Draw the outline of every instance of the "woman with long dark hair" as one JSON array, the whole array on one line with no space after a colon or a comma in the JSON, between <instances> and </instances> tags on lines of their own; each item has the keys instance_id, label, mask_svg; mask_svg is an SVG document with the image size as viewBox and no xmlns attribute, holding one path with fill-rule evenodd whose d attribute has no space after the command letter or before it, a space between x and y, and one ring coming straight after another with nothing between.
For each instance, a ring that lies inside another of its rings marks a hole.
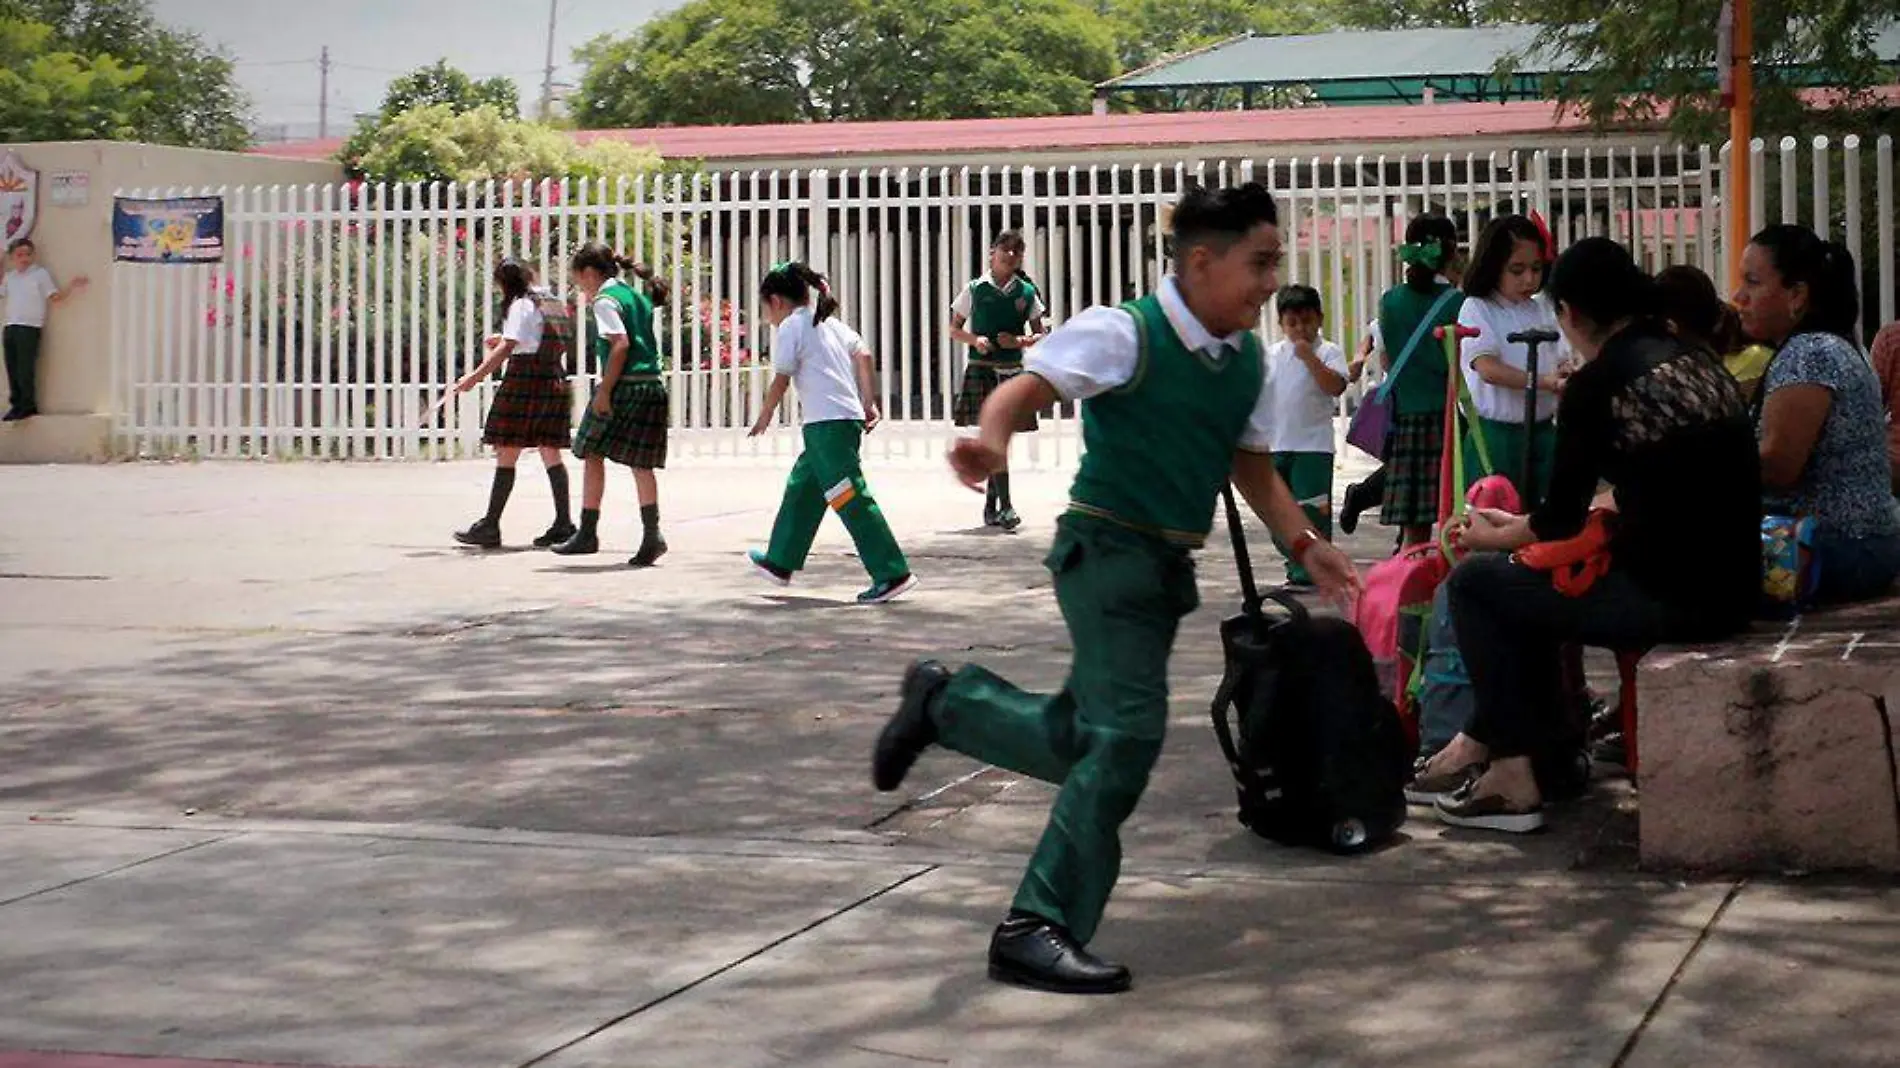
<instances>
[{"instance_id":1,"label":"woman with long dark hair","mask_svg":"<svg viewBox=\"0 0 1900 1068\"><path fill-rule=\"evenodd\" d=\"M1662 318L1655 286L1621 245L1596 237L1575 244L1558 259L1546 287L1563 332L1580 362L1561 395L1551 492L1531 516L1478 509L1459 533L1462 546L1473 553L1448 578L1450 610L1476 703L1472 723L1422 769L1410 795L1435 795L1440 821L1463 827L1525 833L1543 826L1543 794L1532 762L1558 756L1580 742L1581 725L1567 722L1560 649L1568 643L1631 649L1671 642L1721 639L1747 626L1758 600L1761 577L1759 470L1745 404L1733 379L1700 347L1677 338ZM1558 591L1550 572L1534 569L1512 555L1536 542L1564 541L1582 534L1601 481L1614 487L1615 513L1608 520L1607 569L1583 590Z\"/></svg>"},{"instance_id":2,"label":"woman with long dark hair","mask_svg":"<svg viewBox=\"0 0 1900 1068\"><path fill-rule=\"evenodd\" d=\"M505 375L484 422L483 443L496 449L497 464L487 513L471 527L454 535L459 543L481 548L498 548L502 543L500 519L515 483L516 463L524 449L538 449L547 472L555 508L554 522L533 544L544 549L564 542L576 532L571 520L568 474L562 459L570 441L571 397L564 361L572 333L572 322L561 302L536 297L531 269L510 258L497 266L493 282L501 294L504 321L500 333L488 339L484 362L457 382L457 392L468 392L505 365Z\"/></svg>"},{"instance_id":3,"label":"woman with long dark hair","mask_svg":"<svg viewBox=\"0 0 1900 1068\"><path fill-rule=\"evenodd\" d=\"M1892 472L1885 446L1885 411L1877 378L1856 342L1859 323L1858 275L1849 250L1800 226L1777 225L1758 233L1744 252L1742 284L1734 299L1747 334L1775 347L1776 353L1761 380L1755 402L1765 509L1771 515L1813 519L1818 584L1812 595L1816 603L1841 603L1875 598L1891 590L1900 571L1900 518L1891 494Z\"/></svg>"}]
</instances>

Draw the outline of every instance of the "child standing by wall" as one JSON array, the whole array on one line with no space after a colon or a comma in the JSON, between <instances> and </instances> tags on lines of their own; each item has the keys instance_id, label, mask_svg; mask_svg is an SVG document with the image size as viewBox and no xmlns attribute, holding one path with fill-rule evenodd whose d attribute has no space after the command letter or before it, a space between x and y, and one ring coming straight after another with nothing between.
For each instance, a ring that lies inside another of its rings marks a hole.
<instances>
[{"instance_id":1,"label":"child standing by wall","mask_svg":"<svg viewBox=\"0 0 1900 1068\"><path fill-rule=\"evenodd\" d=\"M1542 231L1527 216L1509 215L1493 219L1482 231L1464 287L1467 296L1458 318L1459 324L1480 331L1462 342L1461 364L1478 416L1463 442L1467 487L1482 477L1478 437L1482 434L1494 471L1517 483L1522 481L1527 444L1537 451L1532 486L1517 486L1528 509L1544 498L1555 456L1555 416L1562 387L1559 369L1570 354L1562 342L1540 347L1536 410L1527 414L1525 397L1529 384L1527 344L1507 340L1511 334L1537 329L1559 332L1555 311L1540 295L1549 254ZM1532 424L1527 441L1526 423Z\"/></svg>"},{"instance_id":2,"label":"child standing by wall","mask_svg":"<svg viewBox=\"0 0 1900 1068\"><path fill-rule=\"evenodd\" d=\"M1321 337L1324 316L1320 294L1310 286L1290 285L1280 290L1275 301L1278 320L1285 338L1266 351L1266 388L1269 395L1269 445L1277 471L1321 537L1332 540L1332 491L1337 400L1347 387L1348 364L1343 348ZM1311 576L1285 544L1275 541L1286 560L1289 585L1311 588Z\"/></svg>"},{"instance_id":3,"label":"child standing by wall","mask_svg":"<svg viewBox=\"0 0 1900 1068\"><path fill-rule=\"evenodd\" d=\"M838 307L822 277L799 262L776 266L760 284L763 313L776 330L771 356L775 374L750 435L765 434L791 385L797 385L805 422L802 433L805 449L793 466L766 551L748 554L754 568L763 577L783 587L804 565L827 507L838 514L874 584L856 598L863 605L894 601L918 584L863 477L859 453L863 433L877 422L870 355L858 334L836 318Z\"/></svg>"},{"instance_id":4,"label":"child standing by wall","mask_svg":"<svg viewBox=\"0 0 1900 1068\"><path fill-rule=\"evenodd\" d=\"M1406 271L1405 281L1383 295L1380 305L1380 333L1389 354L1389 383L1393 405L1392 427L1387 446L1382 523L1403 527L1402 542L1408 545L1428 541L1438 516L1439 476L1449 371L1443 348L1431 337L1432 328L1456 323L1463 297L1453 280L1464 265L1455 225L1443 215L1422 215L1410 221L1398 256ZM1356 516L1351 493L1347 510Z\"/></svg>"},{"instance_id":5,"label":"child standing by wall","mask_svg":"<svg viewBox=\"0 0 1900 1068\"><path fill-rule=\"evenodd\" d=\"M1039 342L1044 333L1045 306L1036 287L1020 270L1027 245L1019 231L1009 230L997 236L990 250L989 271L969 284L952 306L951 336L971 349L953 414L957 427L976 427L982 406L1001 384L1021 372L1024 351ZM984 514L984 525L1014 531L1021 523L1010 496L1009 475L1006 467L989 477ZM1016 430L1024 433L1038 428L1036 412L1028 413Z\"/></svg>"},{"instance_id":6,"label":"child standing by wall","mask_svg":"<svg viewBox=\"0 0 1900 1068\"><path fill-rule=\"evenodd\" d=\"M506 373L485 421L483 443L496 448L497 460L487 514L468 529L454 535L461 544L494 549L503 543L499 521L514 486L517 460L524 449L538 449L547 472L555 507L555 522L533 544L545 549L565 542L577 532L571 520L568 476L562 457L570 442L571 395L564 362L572 334L571 320L561 302L536 296L530 269L511 258L498 265L493 281L502 295L505 315L501 333L488 341L484 362L456 383L457 392L468 392L506 363Z\"/></svg>"},{"instance_id":7,"label":"child standing by wall","mask_svg":"<svg viewBox=\"0 0 1900 1068\"><path fill-rule=\"evenodd\" d=\"M655 308L666 304L669 287L646 267L619 256L597 243L581 248L572 261L572 281L592 309L597 335L594 348L603 374L575 438L574 453L585 462L581 527L571 539L553 549L559 555L583 555L599 552L597 529L605 488L605 462L611 460L633 469L643 530L643 540L630 566L652 567L668 550L660 531L656 471L665 467L670 409L653 326ZM646 293L638 292L619 278L624 267L646 283Z\"/></svg>"},{"instance_id":8,"label":"child standing by wall","mask_svg":"<svg viewBox=\"0 0 1900 1068\"><path fill-rule=\"evenodd\" d=\"M1275 205L1265 187L1253 182L1236 188L1186 191L1172 216L1174 268L1155 293L1118 308L1094 307L1065 324L1030 356L1027 373L1003 385L982 409L979 437L959 440L949 458L956 473L973 490L1001 467L1021 417L1062 399L1081 400L1085 455L1047 562L1073 646L1073 664L1064 690L1050 695L1026 693L979 666L953 674L931 660L912 665L903 682L901 703L873 752L873 781L880 790L896 790L921 752L933 744L1061 786L1050 819L1007 916L989 944L989 975L999 980L1061 993L1111 993L1129 988L1129 970L1087 952L1120 871L1119 828L1136 807L1160 751L1168 717L1168 664L1178 624L1198 603L1191 552L1210 531L1217 497L1229 480L1328 593L1347 596L1359 583L1351 561L1314 532L1273 465L1263 355L1253 328L1275 287L1282 253Z\"/></svg>"},{"instance_id":9,"label":"child standing by wall","mask_svg":"<svg viewBox=\"0 0 1900 1068\"><path fill-rule=\"evenodd\" d=\"M36 245L24 237L8 247L9 268L0 282L0 297L5 300L4 359L10 390L10 404L3 421L10 422L31 418L39 412L37 369L49 308L86 289L90 281L84 276L76 277L68 288L60 288L48 270L37 263Z\"/></svg>"}]
</instances>

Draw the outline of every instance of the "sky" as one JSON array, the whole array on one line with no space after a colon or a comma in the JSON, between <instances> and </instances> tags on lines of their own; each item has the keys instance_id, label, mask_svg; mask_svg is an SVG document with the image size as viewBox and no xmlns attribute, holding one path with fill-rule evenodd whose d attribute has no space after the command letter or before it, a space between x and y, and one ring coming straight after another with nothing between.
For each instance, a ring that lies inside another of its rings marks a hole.
<instances>
[{"instance_id":1,"label":"sky","mask_svg":"<svg viewBox=\"0 0 1900 1068\"><path fill-rule=\"evenodd\" d=\"M210 43L223 46L237 61L240 84L251 94L260 126L291 124L294 136L314 136L321 96L318 56L327 43L333 64L330 86L332 136L347 134L353 114L376 110L390 78L443 58L475 76L509 75L523 88L525 105L538 100L545 60L549 0L193 0L150 0L155 15L166 24L194 32ZM559 20L556 41L557 81L574 82L579 72L570 60L574 48L603 33L625 34L679 0L558 0Z\"/></svg>"}]
</instances>

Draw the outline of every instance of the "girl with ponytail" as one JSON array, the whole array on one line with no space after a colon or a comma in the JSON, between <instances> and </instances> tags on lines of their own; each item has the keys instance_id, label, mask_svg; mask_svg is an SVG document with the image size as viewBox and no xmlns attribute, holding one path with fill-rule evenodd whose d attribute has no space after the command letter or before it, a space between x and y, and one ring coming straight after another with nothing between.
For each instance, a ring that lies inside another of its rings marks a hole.
<instances>
[{"instance_id":1,"label":"girl with ponytail","mask_svg":"<svg viewBox=\"0 0 1900 1068\"><path fill-rule=\"evenodd\" d=\"M793 466L766 550L748 554L755 573L778 586L786 586L805 565L813 539L828 507L845 525L874 584L856 598L861 605L891 602L916 586L916 580L864 478L860 458L861 438L879 422L872 357L861 336L837 317L839 308L824 277L801 262L776 265L760 283L762 314L775 329L771 352L774 376L750 436L766 434L791 386L797 385L802 410L804 451Z\"/></svg>"},{"instance_id":2,"label":"girl with ponytail","mask_svg":"<svg viewBox=\"0 0 1900 1068\"><path fill-rule=\"evenodd\" d=\"M970 347L961 388L953 406L953 420L958 427L976 428L983 405L1002 383L1022 372L1024 351L1037 344L1046 332L1044 321L1046 309L1037 288L1021 270L1027 244L1019 231L1007 230L997 236L990 249L988 271L969 283L952 304L951 338ZM1014 532L1022 523L1011 502L1008 471L1002 470L989 477L983 518L985 526ZM1033 413L1017 428L1018 432L1034 431L1038 423Z\"/></svg>"},{"instance_id":3,"label":"girl with ponytail","mask_svg":"<svg viewBox=\"0 0 1900 1068\"><path fill-rule=\"evenodd\" d=\"M1859 328L1858 276L1850 251L1800 226L1777 224L1758 233L1743 254L1743 281L1734 298L1745 332L1777 350L1758 386L1753 406L1758 429L1765 512L1773 516L1813 520L1818 583L1812 597L1820 604L1874 599L1887 593L1900 573L1900 516L1890 495L1892 474L1885 443L1886 416L1877 378L1856 342Z\"/></svg>"},{"instance_id":4,"label":"girl with ponytail","mask_svg":"<svg viewBox=\"0 0 1900 1068\"><path fill-rule=\"evenodd\" d=\"M655 307L666 303L669 288L648 268L596 243L581 247L571 262L571 279L589 305L596 328L594 351L602 375L575 438L574 453L584 461L583 507L579 532L553 551L562 555L584 555L599 552L597 528L605 490L605 464L609 459L633 469L644 535L630 566L652 567L668 550L659 528L657 470L665 466L670 408L654 328ZM636 291L620 278L623 268L644 282L644 292Z\"/></svg>"}]
</instances>

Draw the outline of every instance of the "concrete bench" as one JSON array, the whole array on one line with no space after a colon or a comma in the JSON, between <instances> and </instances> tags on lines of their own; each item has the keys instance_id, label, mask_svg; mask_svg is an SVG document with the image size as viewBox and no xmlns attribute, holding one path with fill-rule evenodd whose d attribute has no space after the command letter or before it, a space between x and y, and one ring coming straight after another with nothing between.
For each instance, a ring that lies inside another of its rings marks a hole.
<instances>
[{"instance_id":1,"label":"concrete bench","mask_svg":"<svg viewBox=\"0 0 1900 1068\"><path fill-rule=\"evenodd\" d=\"M1900 712L1900 598L1809 615L1788 623L1760 625L1745 637L1715 646L1658 648L1645 659L1639 672L1640 846L1645 867L1732 871L1900 871L1900 736L1894 731Z\"/></svg>"}]
</instances>

